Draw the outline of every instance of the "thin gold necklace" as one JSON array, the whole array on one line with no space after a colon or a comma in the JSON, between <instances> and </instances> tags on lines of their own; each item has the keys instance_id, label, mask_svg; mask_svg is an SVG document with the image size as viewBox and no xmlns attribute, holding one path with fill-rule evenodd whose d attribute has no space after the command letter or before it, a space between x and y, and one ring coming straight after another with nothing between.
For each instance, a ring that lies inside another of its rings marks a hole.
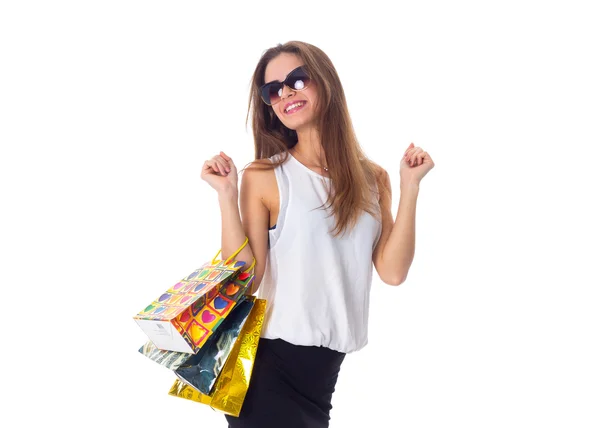
<instances>
[{"instance_id":1,"label":"thin gold necklace","mask_svg":"<svg viewBox=\"0 0 600 428\"><path fill-rule=\"evenodd\" d=\"M328 172L328 168L325 164L325 166L317 165L318 167L322 169L326 172ZM295 154L299 154L295 149L294 147L293 149ZM302 155L301 158L305 159L306 160Z\"/></svg>"}]
</instances>

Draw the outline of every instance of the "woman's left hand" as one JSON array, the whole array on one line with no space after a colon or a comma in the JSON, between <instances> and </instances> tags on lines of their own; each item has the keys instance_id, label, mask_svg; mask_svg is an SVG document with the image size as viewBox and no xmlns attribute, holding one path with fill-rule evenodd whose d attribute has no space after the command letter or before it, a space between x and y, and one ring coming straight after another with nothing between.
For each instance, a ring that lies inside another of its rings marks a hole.
<instances>
[{"instance_id":1,"label":"woman's left hand","mask_svg":"<svg viewBox=\"0 0 600 428\"><path fill-rule=\"evenodd\" d=\"M405 152L400 167L400 173L401 183L413 183L418 185L423 177L435 166L433 161L429 154L420 147L415 147L413 143L411 143Z\"/></svg>"}]
</instances>

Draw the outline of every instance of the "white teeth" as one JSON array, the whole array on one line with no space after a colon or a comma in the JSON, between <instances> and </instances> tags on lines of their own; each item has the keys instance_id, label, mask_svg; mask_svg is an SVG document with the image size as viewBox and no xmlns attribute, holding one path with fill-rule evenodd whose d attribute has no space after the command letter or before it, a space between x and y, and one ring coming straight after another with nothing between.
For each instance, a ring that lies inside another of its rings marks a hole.
<instances>
[{"instance_id":1,"label":"white teeth","mask_svg":"<svg viewBox=\"0 0 600 428\"><path fill-rule=\"evenodd\" d=\"M296 103L292 105L291 105L285 109L286 113L290 110L299 106L303 105L305 103L303 102L298 102Z\"/></svg>"}]
</instances>

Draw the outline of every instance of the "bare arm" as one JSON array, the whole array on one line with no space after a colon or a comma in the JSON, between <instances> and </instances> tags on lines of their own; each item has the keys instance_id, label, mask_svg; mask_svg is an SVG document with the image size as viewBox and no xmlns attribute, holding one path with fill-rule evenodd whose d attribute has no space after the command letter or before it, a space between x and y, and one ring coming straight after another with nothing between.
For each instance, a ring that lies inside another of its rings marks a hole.
<instances>
[{"instance_id":1,"label":"bare arm","mask_svg":"<svg viewBox=\"0 0 600 428\"><path fill-rule=\"evenodd\" d=\"M224 260L231 256L245 241L247 235L242 224L238 202L238 191L218 195L221 217L221 241L222 259ZM245 262L246 264L244 269L249 267L252 263L254 256L251 243L249 242L244 248L235 258L235 260Z\"/></svg>"},{"instance_id":2,"label":"bare arm","mask_svg":"<svg viewBox=\"0 0 600 428\"><path fill-rule=\"evenodd\" d=\"M223 257L227 257L235 252L243 243L247 236L250 242L239 254L235 259L246 262L246 266L250 266L254 257L257 261L254 270L255 277L252 287L246 294L254 294L263 278L266 264L268 241L268 233L269 211L263 203L260 191L264 172L253 169L246 169L242 176L239 198L240 205L238 210L238 193L218 196L221 209L222 221L222 245Z\"/></svg>"},{"instance_id":3,"label":"bare arm","mask_svg":"<svg viewBox=\"0 0 600 428\"><path fill-rule=\"evenodd\" d=\"M399 285L405 281L414 257L415 247L415 227L416 205L419 188L418 184L409 183L401 185L401 195L395 222L392 216L391 207L391 186L388 173L382 169L379 181L381 192L380 203L383 223L381 236L373 255L373 263L382 281L390 285Z\"/></svg>"},{"instance_id":4,"label":"bare arm","mask_svg":"<svg viewBox=\"0 0 600 428\"><path fill-rule=\"evenodd\" d=\"M269 210L264 202L265 199L262 193L265 188L265 181L267 178L268 171L254 168L261 161L257 161L245 170L242 177L240 197L240 208L243 227L256 261L254 272L255 276L253 284L249 294L254 294L257 290L263 279L265 270L268 248ZM241 260L245 256L241 254Z\"/></svg>"},{"instance_id":5,"label":"bare arm","mask_svg":"<svg viewBox=\"0 0 600 428\"><path fill-rule=\"evenodd\" d=\"M401 195L395 222L391 213L391 188L389 176L385 170L381 169L378 175L378 184L380 189L383 227L382 234L373 255L373 262L382 280L391 285L399 285L405 281L415 253L415 228L416 206L419 190L419 184L423 177L434 167L434 163L430 155L420 147L415 147L413 142L407 148L400 165L401 186L400 184Z\"/></svg>"},{"instance_id":6,"label":"bare arm","mask_svg":"<svg viewBox=\"0 0 600 428\"><path fill-rule=\"evenodd\" d=\"M264 186L265 171L255 168L261 161L254 162L242 175L241 188L238 193L238 176L236 167L231 158L222 152L205 163L201 177L217 190L221 215L221 245L222 259L226 259L242 246L247 236L249 241L235 259L246 263L245 269L250 267L254 259L256 259L254 270L255 276L252 287L246 294L254 294L262 280L265 268L267 252L269 212L263 202L261 190Z\"/></svg>"}]
</instances>

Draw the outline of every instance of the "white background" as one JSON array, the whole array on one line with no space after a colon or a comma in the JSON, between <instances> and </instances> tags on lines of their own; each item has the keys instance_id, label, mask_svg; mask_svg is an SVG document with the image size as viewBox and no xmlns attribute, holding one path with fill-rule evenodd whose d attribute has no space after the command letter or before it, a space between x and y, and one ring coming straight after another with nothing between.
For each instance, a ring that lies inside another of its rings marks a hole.
<instances>
[{"instance_id":1,"label":"white background","mask_svg":"<svg viewBox=\"0 0 600 428\"><path fill-rule=\"evenodd\" d=\"M600 142L599 16L592 1L412 2L292 2L189 2L108 1L5 1L0 7L0 155L2 275L2 362L3 418L15 417L9 426L128 426L226 427L224 417L205 406L167 395L174 375L136 352L147 338L131 318L155 297L215 254L220 244L220 219L215 192L199 178L202 162L224 149L240 168L254 158L252 134L245 126L250 77L263 51L275 44L297 39L317 45L330 56L342 80L356 132L367 154L390 172L394 194L394 216L399 198L399 161L411 140L429 152L437 165L422 181L417 208L416 255L407 281L397 288L384 285L374 274L369 346L345 360L333 402L331 428L367 425L410 428L443 427L600 427L600 301L597 146Z\"/></svg>"}]
</instances>

